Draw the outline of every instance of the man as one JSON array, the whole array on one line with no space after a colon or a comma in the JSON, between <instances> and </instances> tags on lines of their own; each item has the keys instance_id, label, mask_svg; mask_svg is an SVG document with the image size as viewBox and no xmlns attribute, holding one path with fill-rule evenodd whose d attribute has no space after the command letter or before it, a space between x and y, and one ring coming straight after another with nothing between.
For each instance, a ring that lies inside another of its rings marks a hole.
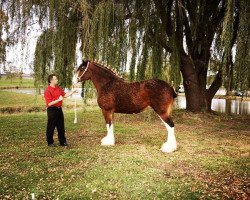
<instances>
[{"instance_id":1,"label":"man","mask_svg":"<svg viewBox=\"0 0 250 200\"><path fill-rule=\"evenodd\" d=\"M63 102L63 98L69 97L71 95L76 92L76 90L66 93L56 84L58 84L58 80L55 74L52 74L48 76L48 82L49 84L46 89L44 93L44 97L46 102L47 108L47 114L48 118L47 125L47 132L46 130L47 142L49 147L53 147L54 146L54 142L53 137L55 126L57 129L58 133L58 137L60 144L60 146L69 146L66 140L65 136L64 117L63 112L61 107Z\"/></svg>"}]
</instances>

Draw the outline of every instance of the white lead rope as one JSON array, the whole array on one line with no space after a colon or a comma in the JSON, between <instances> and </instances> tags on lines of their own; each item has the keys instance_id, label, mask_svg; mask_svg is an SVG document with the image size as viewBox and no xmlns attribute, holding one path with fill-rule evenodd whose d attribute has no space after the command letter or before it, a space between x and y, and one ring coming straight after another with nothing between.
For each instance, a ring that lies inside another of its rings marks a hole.
<instances>
[{"instance_id":1,"label":"white lead rope","mask_svg":"<svg viewBox=\"0 0 250 200\"><path fill-rule=\"evenodd\" d=\"M77 122L77 109L76 96L74 98L75 103L74 101L74 115L75 113L74 124L78 123ZM74 87L73 86L73 88L74 88Z\"/></svg>"},{"instance_id":2,"label":"white lead rope","mask_svg":"<svg viewBox=\"0 0 250 200\"><path fill-rule=\"evenodd\" d=\"M76 96L75 98L75 108L74 109L75 113L74 124L78 123L77 122L77 113L76 106L77 108L76 101Z\"/></svg>"}]
</instances>

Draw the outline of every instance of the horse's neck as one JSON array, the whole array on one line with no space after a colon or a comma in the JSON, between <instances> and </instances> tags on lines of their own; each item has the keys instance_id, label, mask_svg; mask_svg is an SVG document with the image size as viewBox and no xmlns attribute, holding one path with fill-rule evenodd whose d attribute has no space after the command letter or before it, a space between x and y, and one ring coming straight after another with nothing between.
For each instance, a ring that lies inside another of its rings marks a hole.
<instances>
[{"instance_id":1,"label":"horse's neck","mask_svg":"<svg viewBox=\"0 0 250 200\"><path fill-rule=\"evenodd\" d=\"M92 69L92 75L91 79L94 85L95 86L98 93L101 91L101 88L111 81L115 80L116 78L113 74L109 74L109 72L105 71L104 70L106 69L99 68L96 66L95 65Z\"/></svg>"}]
</instances>

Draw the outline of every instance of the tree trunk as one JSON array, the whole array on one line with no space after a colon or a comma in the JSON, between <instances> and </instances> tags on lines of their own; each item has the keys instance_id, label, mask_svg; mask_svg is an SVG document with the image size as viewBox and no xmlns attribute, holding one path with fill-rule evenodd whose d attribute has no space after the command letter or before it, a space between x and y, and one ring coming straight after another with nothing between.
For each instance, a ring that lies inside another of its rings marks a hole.
<instances>
[{"instance_id":1,"label":"tree trunk","mask_svg":"<svg viewBox=\"0 0 250 200\"><path fill-rule=\"evenodd\" d=\"M181 65L180 67L183 78L183 83L185 91L186 99L186 109L193 112L198 112L202 110L202 98L199 84L199 80L196 72L194 66L194 64L191 58L186 55L182 55L181 58Z\"/></svg>"},{"instance_id":2,"label":"tree trunk","mask_svg":"<svg viewBox=\"0 0 250 200\"><path fill-rule=\"evenodd\" d=\"M207 111L211 111L211 106L213 97L220 87L222 82L221 73L219 72L216 77L209 89L206 89L207 69L201 61L199 62L200 61L193 62L192 58L186 55L182 55L181 58L181 65L180 67L183 78L183 84L185 89L186 101L186 109L193 112Z\"/></svg>"}]
</instances>

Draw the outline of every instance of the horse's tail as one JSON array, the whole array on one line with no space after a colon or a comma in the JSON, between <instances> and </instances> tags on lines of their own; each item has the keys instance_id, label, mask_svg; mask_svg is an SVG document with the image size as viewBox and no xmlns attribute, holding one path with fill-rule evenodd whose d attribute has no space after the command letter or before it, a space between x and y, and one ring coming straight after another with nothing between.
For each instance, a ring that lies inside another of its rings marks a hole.
<instances>
[{"instance_id":1,"label":"horse's tail","mask_svg":"<svg viewBox=\"0 0 250 200\"><path fill-rule=\"evenodd\" d=\"M173 98L176 98L178 95L173 86L171 87L172 91Z\"/></svg>"}]
</instances>

